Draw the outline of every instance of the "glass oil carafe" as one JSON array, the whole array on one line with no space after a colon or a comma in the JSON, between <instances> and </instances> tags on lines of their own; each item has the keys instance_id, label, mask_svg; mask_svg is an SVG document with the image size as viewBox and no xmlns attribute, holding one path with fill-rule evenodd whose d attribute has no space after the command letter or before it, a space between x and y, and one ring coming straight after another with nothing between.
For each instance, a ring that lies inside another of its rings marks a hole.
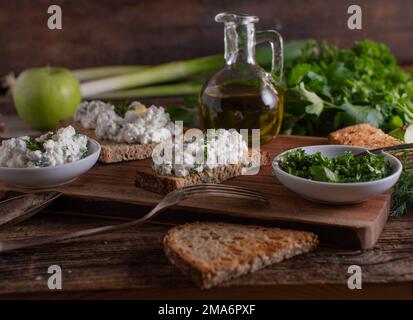
<instances>
[{"instance_id":1,"label":"glass oil carafe","mask_svg":"<svg viewBox=\"0 0 413 320\"><path fill-rule=\"evenodd\" d=\"M214 18L218 22L223 22L225 29L225 66L211 77L204 85L200 94L200 112L201 122L204 128L248 129L249 134L248 141L251 142L251 129L260 129L260 143L263 144L270 141L276 137L280 130L283 112L283 95L277 85L281 80L283 67L283 41L279 33L275 31L268 31L256 32L254 23L258 22L258 18L254 16L220 13ZM255 45L269 41L272 49L272 68L269 74L255 62Z\"/></svg>"}]
</instances>

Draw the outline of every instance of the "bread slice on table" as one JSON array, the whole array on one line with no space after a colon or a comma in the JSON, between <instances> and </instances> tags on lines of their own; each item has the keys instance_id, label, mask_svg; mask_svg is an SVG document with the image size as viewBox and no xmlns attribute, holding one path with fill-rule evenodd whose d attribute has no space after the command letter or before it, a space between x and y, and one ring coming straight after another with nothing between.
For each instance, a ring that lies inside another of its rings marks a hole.
<instances>
[{"instance_id":1,"label":"bread slice on table","mask_svg":"<svg viewBox=\"0 0 413 320\"><path fill-rule=\"evenodd\" d=\"M202 222L204 223L194 223L177 226L169 230L163 240L165 253L171 263L177 267L182 273L201 288L210 288L230 279L238 277L245 274L254 272L272 264L277 263L294 256L314 250L318 244L318 240L315 234L308 232L248 225L241 225L221 223Z\"/></svg>"},{"instance_id":2,"label":"bread slice on table","mask_svg":"<svg viewBox=\"0 0 413 320\"><path fill-rule=\"evenodd\" d=\"M240 164L231 164L226 166L213 168L211 173L206 172L196 173L192 173L184 177L179 177L171 175L162 175L158 174L152 168L146 167L139 168L136 174L136 178L135 182L136 186L146 190L161 194L166 194L170 192L187 186L205 183L220 183L226 180L242 175L243 166ZM271 157L269 153L261 151L259 155L260 157L260 165L269 165L271 162Z\"/></svg>"},{"instance_id":3,"label":"bread slice on table","mask_svg":"<svg viewBox=\"0 0 413 320\"><path fill-rule=\"evenodd\" d=\"M356 146L363 147L370 149L397 145L401 143L400 141L393 137L384 133L381 129L374 127L367 123L362 124L354 125L346 127L330 133L328 137L329 143L334 144L339 144Z\"/></svg>"},{"instance_id":4,"label":"bread slice on table","mask_svg":"<svg viewBox=\"0 0 413 320\"><path fill-rule=\"evenodd\" d=\"M100 156L99 161L105 163L115 163L125 161L140 160L150 158L155 147L158 143L141 144L137 144L121 143L98 139L93 129L85 129L80 123L75 121L72 119L69 119L61 121L61 126L66 126L70 125L74 127L76 132L84 134L93 139L97 140L101 146L102 151Z\"/></svg>"}]
</instances>

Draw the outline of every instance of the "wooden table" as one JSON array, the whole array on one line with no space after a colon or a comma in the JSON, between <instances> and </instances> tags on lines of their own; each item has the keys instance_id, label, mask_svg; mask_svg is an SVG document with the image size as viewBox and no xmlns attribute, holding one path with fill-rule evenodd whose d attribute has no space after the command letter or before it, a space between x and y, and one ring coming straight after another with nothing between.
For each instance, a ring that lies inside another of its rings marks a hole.
<instances>
[{"instance_id":1,"label":"wooden table","mask_svg":"<svg viewBox=\"0 0 413 320\"><path fill-rule=\"evenodd\" d=\"M0 298L137 298L141 299L152 298L252 298L413 298L413 216L400 219L390 219L375 249L362 252L332 247L321 247L312 253L277 264L251 275L240 278L214 289L203 291L198 289L169 264L163 253L161 241L163 235L170 227L168 221L158 224L149 224L143 227L113 233L80 240L70 244L59 244L0 255ZM75 217L62 214L61 206L66 206L64 213L69 214L74 208L63 198L47 211L25 223L0 232L0 238L7 238L56 233L100 225L104 225L107 221ZM347 267L354 264L360 265L363 272L363 290L348 290L347 285ZM55 264L62 268L63 280L63 289L59 291L49 290L47 286L47 268ZM176 220L180 213L175 212L167 220ZM189 218L187 215L182 221L199 220L199 216Z\"/></svg>"},{"instance_id":2,"label":"wooden table","mask_svg":"<svg viewBox=\"0 0 413 320\"><path fill-rule=\"evenodd\" d=\"M216 215L193 216L176 212L164 217L164 224L148 224L143 227L80 240L69 245L61 244L0 255L0 297L49 298L69 297L76 298L349 298L413 298L413 216L389 220L375 248L364 252L323 246L313 253L292 259L208 291L199 290L177 272L167 261L162 251L161 240L171 221L175 223L199 219L219 219ZM259 30L278 28L286 40L310 38L324 39L344 47L362 38L371 38L388 44L401 62L411 64L412 60L411 40L413 19L409 19L413 2L405 0L391 1L380 0L374 2L363 0L358 2L368 14L363 17L363 32L344 29L348 16L346 12L351 2L344 0L331 2L297 0L287 7L282 0L262 0L259 5L251 1L186 1L140 2L129 0L107 1L91 0L83 3L80 10L78 3L58 0L52 2L64 6L64 29L52 33L45 25L47 2L40 4L28 0L1 2L0 25L14 31L0 33L3 46L0 73L17 72L34 65L59 65L74 68L114 64L151 64L222 52L222 25L212 22L216 12L235 10L254 13L260 17ZM131 208L113 204L94 205L75 203L70 199L62 198L46 211L23 224L0 232L0 238L8 238L55 233L104 224L108 221L75 217L66 214L86 212L90 214L104 211L113 215L129 215ZM54 263L63 268L63 291L52 291L47 288L47 268ZM353 264L361 265L363 272L363 290L347 290L347 267ZM12 104L2 105L2 112L13 109ZM146 208L135 208L133 214L144 213ZM19 123L11 134L20 134ZM179 8L180 15L170 14ZM14 12L19 12L20 19L15 18ZM14 42L10 45L11 34Z\"/></svg>"},{"instance_id":3,"label":"wooden table","mask_svg":"<svg viewBox=\"0 0 413 320\"><path fill-rule=\"evenodd\" d=\"M157 222L137 228L79 240L68 244L57 244L0 255L0 298L141 298L183 298L187 299L202 298L344 298L413 298L413 215L390 219L374 249L364 251L322 246L312 253L277 264L255 273L229 282L217 288L202 291L197 288L168 263L162 251L162 237L171 225L197 220L234 221L234 218L212 214L171 211L161 216ZM130 217L146 213L148 208L110 202L83 200L65 197L60 199L45 211L25 223L0 231L0 238L4 239L56 233L111 223L111 217ZM47 281L49 276L47 272L49 265L60 265L63 275L63 291L48 290ZM349 265L360 265L363 273L363 290L349 290L347 286ZM238 223L264 223L257 221L237 218ZM94 219L89 215L102 214L106 219Z\"/></svg>"}]
</instances>

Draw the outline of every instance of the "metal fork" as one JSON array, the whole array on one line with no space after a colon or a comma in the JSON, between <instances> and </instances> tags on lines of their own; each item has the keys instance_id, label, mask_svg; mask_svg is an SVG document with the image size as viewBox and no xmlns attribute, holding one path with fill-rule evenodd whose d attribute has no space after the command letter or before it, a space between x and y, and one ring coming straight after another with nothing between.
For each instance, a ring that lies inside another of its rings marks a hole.
<instances>
[{"instance_id":1,"label":"metal fork","mask_svg":"<svg viewBox=\"0 0 413 320\"><path fill-rule=\"evenodd\" d=\"M49 205L63 194L59 192L48 191L46 192L41 192L25 194L6 199L7 200L0 201L0 229L15 224L22 222L28 219L36 214Z\"/></svg>"},{"instance_id":2,"label":"metal fork","mask_svg":"<svg viewBox=\"0 0 413 320\"><path fill-rule=\"evenodd\" d=\"M146 215L138 219L129 222L81 230L58 235L40 237L25 239L0 241L0 253L14 250L24 248L34 247L40 245L69 240L77 239L82 237L101 234L141 225L148 221L164 210L173 206L185 200L197 197L209 196L213 196L235 198L246 199L263 202L268 204L268 201L262 193L244 188L233 186L217 184L203 184L183 188L173 191L168 194Z\"/></svg>"},{"instance_id":3,"label":"metal fork","mask_svg":"<svg viewBox=\"0 0 413 320\"><path fill-rule=\"evenodd\" d=\"M413 148L413 143L406 143L408 144L403 144L392 146L384 147L363 151L355 155L355 157L359 157L363 156L368 153L366 152L368 151L372 153L379 153L383 152L390 151L404 150Z\"/></svg>"}]
</instances>

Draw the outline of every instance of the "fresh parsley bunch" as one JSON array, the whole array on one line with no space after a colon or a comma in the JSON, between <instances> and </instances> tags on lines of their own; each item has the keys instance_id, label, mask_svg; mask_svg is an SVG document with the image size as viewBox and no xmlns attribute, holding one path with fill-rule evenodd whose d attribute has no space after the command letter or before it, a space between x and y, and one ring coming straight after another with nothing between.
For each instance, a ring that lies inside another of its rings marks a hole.
<instances>
[{"instance_id":1,"label":"fresh parsley bunch","mask_svg":"<svg viewBox=\"0 0 413 320\"><path fill-rule=\"evenodd\" d=\"M413 83L412 74L402 70L386 46L369 40L365 40L355 43L351 49L339 49L322 41L319 46L319 50L315 50L316 44L310 43L306 51L292 63L286 66L286 78L284 82L285 98L285 112L283 126L284 133L304 135L316 135L325 136L330 132L342 127L358 123L366 122L387 131L397 128L413 120L413 105L411 100L413 96Z\"/></svg>"}]
</instances>

